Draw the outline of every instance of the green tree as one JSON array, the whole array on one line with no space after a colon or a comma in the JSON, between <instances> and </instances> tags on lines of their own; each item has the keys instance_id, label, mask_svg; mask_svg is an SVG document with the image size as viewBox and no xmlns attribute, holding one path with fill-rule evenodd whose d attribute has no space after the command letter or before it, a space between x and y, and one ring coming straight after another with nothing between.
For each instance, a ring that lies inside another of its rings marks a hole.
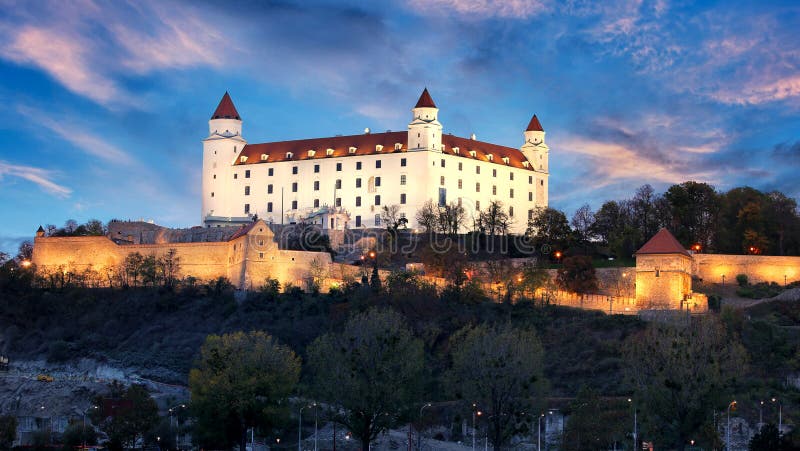
<instances>
[{"instance_id":1,"label":"green tree","mask_svg":"<svg viewBox=\"0 0 800 451\"><path fill-rule=\"evenodd\" d=\"M479 221L480 229L489 236L502 235L506 234L511 224L511 218L504 208L503 203L498 200L493 200L485 209L487 210L479 212L478 221Z\"/></svg>"},{"instance_id":2,"label":"green tree","mask_svg":"<svg viewBox=\"0 0 800 451\"><path fill-rule=\"evenodd\" d=\"M611 449L615 443L621 443L629 431L630 407L627 402L621 403L615 400L611 401L602 399L596 391L584 386L580 390L569 408L569 420L566 425L562 445L562 449L566 451L589 451L601 449Z\"/></svg>"},{"instance_id":3,"label":"green tree","mask_svg":"<svg viewBox=\"0 0 800 451\"><path fill-rule=\"evenodd\" d=\"M585 254L589 254L589 249L590 243L594 238L593 229L592 227L595 221L594 214L588 204L585 204L576 210L570 222L573 231L576 239L583 248Z\"/></svg>"},{"instance_id":4,"label":"green tree","mask_svg":"<svg viewBox=\"0 0 800 451\"><path fill-rule=\"evenodd\" d=\"M103 397L96 400L97 404L103 406L113 406L109 411L99 409L91 414L93 424L97 424L100 429L107 434L110 441L126 447L134 448L139 439L144 439L146 433L152 429L159 421L158 406L145 388L140 385L132 385L126 388L118 385L111 385L111 398L116 401L112 403L103 402Z\"/></svg>"},{"instance_id":5,"label":"green tree","mask_svg":"<svg viewBox=\"0 0 800 451\"><path fill-rule=\"evenodd\" d=\"M189 386L191 393L191 407L197 418L196 431L198 441L203 445L217 447L229 447L237 443L240 450L245 451L248 427L272 428L285 417L286 399L294 389L299 379L301 364L300 358L288 347L280 344L272 336L260 331L236 332L230 334L208 336L200 350L200 356L189 374Z\"/></svg>"},{"instance_id":6,"label":"green tree","mask_svg":"<svg viewBox=\"0 0 800 451\"><path fill-rule=\"evenodd\" d=\"M95 430L91 425L87 424L85 428L82 421L78 421L70 423L63 433L61 441L63 445L63 450L68 451L73 450L85 444L90 445L97 445L97 434Z\"/></svg>"},{"instance_id":7,"label":"green tree","mask_svg":"<svg viewBox=\"0 0 800 451\"><path fill-rule=\"evenodd\" d=\"M526 234L533 239L534 243L537 247L548 246L552 249L557 250L562 250L569 246L572 233L567 219L564 213L558 210L549 207L545 208L539 207L534 212L532 217L528 222L528 226Z\"/></svg>"},{"instance_id":8,"label":"green tree","mask_svg":"<svg viewBox=\"0 0 800 451\"><path fill-rule=\"evenodd\" d=\"M0 416L0 449L10 449L16 437L17 421L16 417L12 415Z\"/></svg>"},{"instance_id":9,"label":"green tree","mask_svg":"<svg viewBox=\"0 0 800 451\"><path fill-rule=\"evenodd\" d=\"M543 352L539 339L533 331L521 330L508 325L492 327L483 325L463 328L451 337L452 366L446 377L456 397L475 404L477 408L484 412L488 427L488 437L496 451L514 435L520 431L519 414L533 409L541 398L544 387L542 356Z\"/></svg>"},{"instance_id":10,"label":"green tree","mask_svg":"<svg viewBox=\"0 0 800 451\"><path fill-rule=\"evenodd\" d=\"M574 293L584 294L597 291L598 287L596 272L590 256L573 256L564 258L562 264L557 273L557 281L563 288Z\"/></svg>"},{"instance_id":11,"label":"green tree","mask_svg":"<svg viewBox=\"0 0 800 451\"><path fill-rule=\"evenodd\" d=\"M691 318L674 323L653 322L641 333L629 337L625 345L628 375L633 385L637 403L643 410L645 427L648 435L665 446L683 450L690 438L699 433L712 416L712 409L727 405L727 395L735 384L737 375L743 373L746 355L743 347L728 334L719 319L709 316L700 318Z\"/></svg>"},{"instance_id":12,"label":"green tree","mask_svg":"<svg viewBox=\"0 0 800 451\"><path fill-rule=\"evenodd\" d=\"M368 450L371 442L382 432L394 425L400 416L419 401L424 357L422 341L414 337L399 314L389 309L372 308L366 312L353 317L344 325L344 330L338 333L329 333L317 338L308 348L308 363L311 370L312 385L318 399L330 405L333 420L345 426L360 440L363 451Z\"/></svg>"},{"instance_id":13,"label":"green tree","mask_svg":"<svg viewBox=\"0 0 800 451\"><path fill-rule=\"evenodd\" d=\"M671 186L664 195L669 204L671 218L669 225L678 240L687 248L695 244L700 244L703 249L708 249L711 245L712 234L716 227L716 223L720 206L719 196L710 184L689 181L681 184Z\"/></svg>"}]
</instances>

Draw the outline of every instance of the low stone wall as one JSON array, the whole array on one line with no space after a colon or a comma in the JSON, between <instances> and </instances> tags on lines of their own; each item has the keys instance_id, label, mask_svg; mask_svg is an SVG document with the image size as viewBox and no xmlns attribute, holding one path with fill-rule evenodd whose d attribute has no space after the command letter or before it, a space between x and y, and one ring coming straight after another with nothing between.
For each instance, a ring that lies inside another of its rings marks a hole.
<instances>
[{"instance_id":1,"label":"low stone wall","mask_svg":"<svg viewBox=\"0 0 800 451\"><path fill-rule=\"evenodd\" d=\"M735 277L739 274L746 274L751 283L766 282L774 282L780 284L789 283L800 280L800 257L744 255L706 254L693 254L692 271L693 276L699 278L708 283L723 283L723 274L725 278L724 283L736 283Z\"/></svg>"}]
</instances>

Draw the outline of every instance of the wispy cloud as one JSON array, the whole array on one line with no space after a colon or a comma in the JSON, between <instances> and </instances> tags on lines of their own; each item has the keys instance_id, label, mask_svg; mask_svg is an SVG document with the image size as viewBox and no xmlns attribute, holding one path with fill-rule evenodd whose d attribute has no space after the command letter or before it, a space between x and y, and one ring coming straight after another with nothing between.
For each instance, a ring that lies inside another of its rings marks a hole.
<instances>
[{"instance_id":1,"label":"wispy cloud","mask_svg":"<svg viewBox=\"0 0 800 451\"><path fill-rule=\"evenodd\" d=\"M550 8L549 2L540 0L506 0L502 1L490 0L412 0L407 4L419 14L446 14L455 13L467 18L472 18L480 20L492 17L526 19L538 13L544 12Z\"/></svg>"},{"instance_id":2,"label":"wispy cloud","mask_svg":"<svg viewBox=\"0 0 800 451\"><path fill-rule=\"evenodd\" d=\"M24 179L37 185L45 191L61 198L69 197L72 191L71 189L59 184L54 181L55 173L50 170L29 166L13 164L0 160L0 182L6 177L12 177Z\"/></svg>"},{"instance_id":3,"label":"wispy cloud","mask_svg":"<svg viewBox=\"0 0 800 451\"><path fill-rule=\"evenodd\" d=\"M83 131L85 128L67 118L57 118L41 110L21 106L16 109L33 123L44 127L89 155L117 165L131 165L136 161L126 152L103 138Z\"/></svg>"}]
</instances>

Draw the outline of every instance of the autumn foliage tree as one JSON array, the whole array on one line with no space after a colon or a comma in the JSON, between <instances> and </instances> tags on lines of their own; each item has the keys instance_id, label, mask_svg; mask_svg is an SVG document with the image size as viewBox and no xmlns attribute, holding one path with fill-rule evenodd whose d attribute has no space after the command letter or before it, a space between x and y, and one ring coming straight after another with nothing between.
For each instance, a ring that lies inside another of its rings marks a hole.
<instances>
[{"instance_id":1,"label":"autumn foliage tree","mask_svg":"<svg viewBox=\"0 0 800 451\"><path fill-rule=\"evenodd\" d=\"M562 264L557 273L557 282L565 289L575 293L584 294L593 292L597 290L598 286L595 268L593 266L591 257L587 256L574 256L564 258Z\"/></svg>"}]
</instances>

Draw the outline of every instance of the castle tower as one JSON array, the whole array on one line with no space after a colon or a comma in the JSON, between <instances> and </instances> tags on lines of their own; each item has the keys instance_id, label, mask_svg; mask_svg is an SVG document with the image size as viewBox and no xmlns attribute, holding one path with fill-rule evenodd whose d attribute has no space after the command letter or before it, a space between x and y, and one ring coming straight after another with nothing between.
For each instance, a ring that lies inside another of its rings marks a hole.
<instances>
[{"instance_id":1,"label":"castle tower","mask_svg":"<svg viewBox=\"0 0 800 451\"><path fill-rule=\"evenodd\" d=\"M521 147L521 151L531 165L534 170L547 173L549 170L548 166L549 158L549 148L545 142L545 132L536 115L534 114L527 127L524 133L525 142Z\"/></svg>"},{"instance_id":2,"label":"castle tower","mask_svg":"<svg viewBox=\"0 0 800 451\"><path fill-rule=\"evenodd\" d=\"M202 206L201 222L205 225L233 222L246 216L244 212L236 210L240 203L233 204L230 200L232 180L232 166L246 142L241 136L242 128L242 121L229 95L226 91L209 121L209 136L203 140Z\"/></svg>"},{"instance_id":3,"label":"castle tower","mask_svg":"<svg viewBox=\"0 0 800 451\"><path fill-rule=\"evenodd\" d=\"M691 287L692 257L688 252L667 229L662 229L636 252L636 304L641 309L659 309L704 310L706 306L693 301Z\"/></svg>"},{"instance_id":4,"label":"castle tower","mask_svg":"<svg viewBox=\"0 0 800 451\"><path fill-rule=\"evenodd\" d=\"M442 152L442 125L438 120L438 110L426 87L422 93L415 107L411 110L413 114L411 123L408 126L408 148L411 150L430 150L438 152Z\"/></svg>"}]
</instances>

